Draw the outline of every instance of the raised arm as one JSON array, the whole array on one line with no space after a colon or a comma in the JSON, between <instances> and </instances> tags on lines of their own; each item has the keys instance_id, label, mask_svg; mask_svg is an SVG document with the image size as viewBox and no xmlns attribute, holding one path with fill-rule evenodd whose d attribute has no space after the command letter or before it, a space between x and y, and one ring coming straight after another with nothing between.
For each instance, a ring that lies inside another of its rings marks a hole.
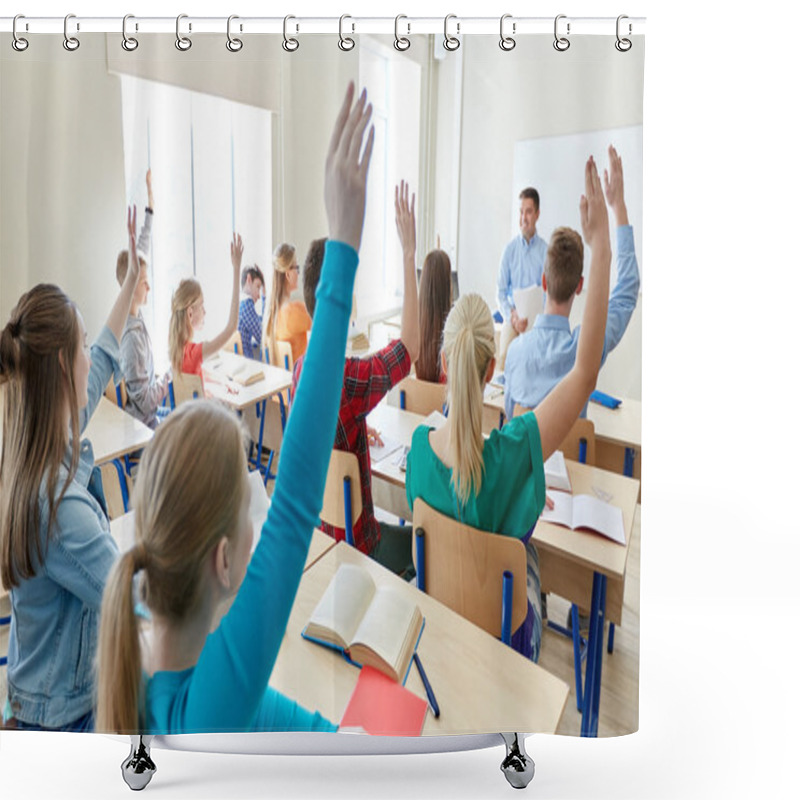
<instances>
[{"instance_id":1,"label":"raised arm","mask_svg":"<svg viewBox=\"0 0 800 800\"><path fill-rule=\"evenodd\" d=\"M403 252L403 265L404 287L400 338L409 354L412 364L416 361L419 355L420 341L418 307L418 297L415 262L416 243L415 204L415 195L412 194L410 206L408 200L409 186L402 180L400 186L395 188L396 225Z\"/></svg>"},{"instance_id":2,"label":"raised arm","mask_svg":"<svg viewBox=\"0 0 800 800\"><path fill-rule=\"evenodd\" d=\"M136 225L137 211L135 207L128 207L127 221L128 235L128 267L126 276L107 320L106 324L118 342L120 341L129 312L134 292L138 283L140 267L136 247Z\"/></svg>"},{"instance_id":3,"label":"raised arm","mask_svg":"<svg viewBox=\"0 0 800 800\"><path fill-rule=\"evenodd\" d=\"M607 210L599 177L594 159L590 156L585 169L585 193L579 202L584 241L591 249L591 270L583 319L580 331L575 364L572 369L556 386L535 410L541 438L543 455L545 460L558 448L575 421L595 386L602 358L609 291L609 273L611 256Z\"/></svg>"},{"instance_id":4,"label":"raised arm","mask_svg":"<svg viewBox=\"0 0 800 800\"><path fill-rule=\"evenodd\" d=\"M237 329L238 323L238 287L241 268L243 249L242 239L240 235L234 234L231 244L231 261L233 270L232 274L233 278L229 318L226 326L221 333L211 340L202 342L204 360L210 357L223 348Z\"/></svg>"},{"instance_id":5,"label":"raised arm","mask_svg":"<svg viewBox=\"0 0 800 800\"><path fill-rule=\"evenodd\" d=\"M610 145L608 149L610 171L604 169L604 184L607 201L614 214L617 226L628 225L629 223L627 210L624 198L624 184L622 164L622 160L614 147Z\"/></svg>"}]
</instances>

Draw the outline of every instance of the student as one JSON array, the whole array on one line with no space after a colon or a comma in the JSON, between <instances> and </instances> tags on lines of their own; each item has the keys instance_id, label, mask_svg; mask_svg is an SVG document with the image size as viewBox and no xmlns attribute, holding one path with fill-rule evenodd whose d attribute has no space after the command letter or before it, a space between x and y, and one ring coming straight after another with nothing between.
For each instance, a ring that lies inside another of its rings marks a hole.
<instances>
[{"instance_id":1,"label":"student","mask_svg":"<svg viewBox=\"0 0 800 800\"><path fill-rule=\"evenodd\" d=\"M270 311L266 328L273 350L269 353L270 363L283 368L283 364L278 364L277 354L274 349L276 341L290 342L293 363L306 351L308 334L311 328L311 319L303 301L290 301L290 295L297 288L299 280L299 269L295 246L285 243L277 247L273 255L273 281L270 302Z\"/></svg>"},{"instance_id":2,"label":"student","mask_svg":"<svg viewBox=\"0 0 800 800\"><path fill-rule=\"evenodd\" d=\"M499 370L503 370L507 350L511 341L527 329L528 320L519 318L516 310L513 295L513 290L541 285L545 259L548 245L536 231L536 226L540 213L539 192L531 187L527 187L520 192L520 234L510 241L504 250L497 281L498 294L497 298L498 306L502 314L504 323L501 334L499 365Z\"/></svg>"},{"instance_id":3,"label":"student","mask_svg":"<svg viewBox=\"0 0 800 800\"><path fill-rule=\"evenodd\" d=\"M513 420L484 440L482 433L483 388L495 369L494 325L488 305L476 294L464 296L454 305L445 325L441 364L447 376L449 413L445 424L437 431L422 425L414 432L406 468L406 493L411 508L417 496L439 512L486 531L517 537L526 544L528 613L525 623L513 635L512 646L526 656L538 661L542 626L538 556L530 535L545 502L545 484L543 464L567 434L594 387L601 360L608 293L610 254L607 211L594 161L590 158L586 165L585 194L581 199L581 215L584 237L592 252L592 275L576 359L572 369L535 411Z\"/></svg>"},{"instance_id":4,"label":"student","mask_svg":"<svg viewBox=\"0 0 800 800\"><path fill-rule=\"evenodd\" d=\"M242 343L242 353L245 357L261 359L262 316L257 313L255 303L261 299L263 308L264 276L258 265L244 267L241 276L241 288L244 296L239 305L238 328Z\"/></svg>"},{"instance_id":5,"label":"student","mask_svg":"<svg viewBox=\"0 0 800 800\"><path fill-rule=\"evenodd\" d=\"M328 390L342 380L349 313L364 216L367 172L375 135L372 127L359 164L362 138L371 114L364 92L351 110L354 92L351 82L335 125L325 168L325 200L330 232L317 297L317 320L307 353L308 369L299 386L287 427L271 509L248 567L253 531L249 522L247 472L240 429L229 411L209 401L190 402L170 416L158 430L145 452L135 490L135 544L115 566L104 597L98 661L98 730L121 732L171 733L264 730L335 730L335 726L267 686L287 624L321 506L337 415L338 395ZM142 571L142 592L154 620L149 677L144 675L132 598L132 581ZM210 630L222 602L237 597L215 632Z\"/></svg>"},{"instance_id":6,"label":"student","mask_svg":"<svg viewBox=\"0 0 800 800\"><path fill-rule=\"evenodd\" d=\"M202 330L205 319L205 312L202 289L199 282L193 278L183 279L173 294L169 336L169 345L170 357L173 373L177 375L184 373L189 374L202 375L202 363L221 349L228 341L236 330L238 321L237 288L243 251L241 236L234 234L231 246L231 260L233 268L233 284L229 317L226 327L214 338L208 341L198 342L192 341L195 332Z\"/></svg>"},{"instance_id":7,"label":"student","mask_svg":"<svg viewBox=\"0 0 800 800\"><path fill-rule=\"evenodd\" d=\"M0 384L5 395L0 468L0 580L11 592L11 622L8 646L8 700L3 711L3 721L24 729L86 731L93 730L93 665L103 587L118 552L100 503L92 493L90 483L94 462L91 443L79 440L114 371L118 369L120 339L139 278L139 262L136 256L136 211L128 210L129 262L126 278L96 343L89 350L83 318L75 305L58 286L40 283L20 298L0 336Z\"/></svg>"},{"instance_id":8,"label":"student","mask_svg":"<svg viewBox=\"0 0 800 800\"><path fill-rule=\"evenodd\" d=\"M424 261L419 285L420 337L420 353L415 365L415 372L418 379L431 382L445 382L445 377L441 370L440 360L439 356L445 319L452 305L452 288L450 259L446 252L436 248L427 254Z\"/></svg>"},{"instance_id":9,"label":"student","mask_svg":"<svg viewBox=\"0 0 800 800\"><path fill-rule=\"evenodd\" d=\"M575 297L583 288L583 257L570 240L578 234L560 227L552 235L542 284L546 294L544 313L537 317L531 330L524 333L510 344L505 369L505 405L507 418L512 418L515 403L532 408L537 406L574 364L579 340L579 326L570 332L569 317ZM603 352L601 365L620 341L629 323L638 299L639 275L634 245L633 228L629 225L624 196L622 161L614 147L608 147L610 171L604 173L606 196L617 222L617 281L609 300ZM587 415L585 406L580 416Z\"/></svg>"},{"instance_id":10,"label":"student","mask_svg":"<svg viewBox=\"0 0 800 800\"><path fill-rule=\"evenodd\" d=\"M359 464L362 498L362 514L353 526L355 547L398 574L410 574L412 567L410 528L379 523L375 516L372 499L369 445L366 417L392 387L409 374L411 363L417 359L419 352L419 323L415 266L416 242L414 196L409 207L408 186L403 180L395 190L396 224L403 251L404 292L400 338L368 358L347 358L334 448L355 453ZM320 256L325 240L316 240L311 244L303 270L303 287L306 306L314 318L314 295L319 278ZM294 364L292 396L301 377L304 361L302 357ZM338 540L345 539L345 531L323 523L321 529Z\"/></svg>"},{"instance_id":11,"label":"student","mask_svg":"<svg viewBox=\"0 0 800 800\"><path fill-rule=\"evenodd\" d=\"M148 280L148 269L154 206L151 173L148 169L146 176L148 199L148 205L145 209L145 220L139 235L136 248L139 262L139 277L120 343L120 357L122 373L126 385L127 399L125 410L151 428L155 428L158 421L157 408L167 396L171 377L169 372L156 379L154 369L154 362L151 342L140 308L146 304L150 287ZM127 275L129 254L128 250L122 250L117 257L116 270L117 281L121 287Z\"/></svg>"}]
</instances>

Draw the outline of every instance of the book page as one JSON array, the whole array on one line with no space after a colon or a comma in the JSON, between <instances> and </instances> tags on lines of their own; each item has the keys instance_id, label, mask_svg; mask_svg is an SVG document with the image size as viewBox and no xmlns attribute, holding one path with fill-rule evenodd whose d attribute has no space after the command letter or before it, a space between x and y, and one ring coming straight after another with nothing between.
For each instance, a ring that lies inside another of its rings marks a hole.
<instances>
[{"instance_id":1,"label":"book page","mask_svg":"<svg viewBox=\"0 0 800 800\"><path fill-rule=\"evenodd\" d=\"M431 427L437 430L445 424L446 418L440 411L435 410L425 417L425 419L419 424L427 427Z\"/></svg>"},{"instance_id":2,"label":"book page","mask_svg":"<svg viewBox=\"0 0 800 800\"><path fill-rule=\"evenodd\" d=\"M352 644L353 638L361 620L375 593L375 585L367 571L355 564L341 564L311 616L309 624L335 632L348 647Z\"/></svg>"},{"instance_id":3,"label":"book page","mask_svg":"<svg viewBox=\"0 0 800 800\"><path fill-rule=\"evenodd\" d=\"M416 608L415 604L391 589L383 587L376 591L372 602L355 634L354 641L368 646L393 667L397 667L407 636L408 631L412 624Z\"/></svg>"},{"instance_id":4,"label":"book page","mask_svg":"<svg viewBox=\"0 0 800 800\"><path fill-rule=\"evenodd\" d=\"M588 528L597 532L622 545L626 543L622 513L621 509L608 503L589 495L579 495L573 498L573 512L572 525L573 529Z\"/></svg>"},{"instance_id":5,"label":"book page","mask_svg":"<svg viewBox=\"0 0 800 800\"><path fill-rule=\"evenodd\" d=\"M572 489L563 453L558 449L545 461L544 466L546 487L571 492Z\"/></svg>"},{"instance_id":6,"label":"book page","mask_svg":"<svg viewBox=\"0 0 800 800\"><path fill-rule=\"evenodd\" d=\"M514 302L517 313L520 318L528 320L528 329L530 329L536 316L543 311L544 303L544 293L541 287L536 285L521 289L514 289L513 294Z\"/></svg>"},{"instance_id":7,"label":"book page","mask_svg":"<svg viewBox=\"0 0 800 800\"><path fill-rule=\"evenodd\" d=\"M562 525L572 528L573 508L573 496L567 493L562 491L553 490L547 493L555 505L552 510L544 508L539 518L544 521Z\"/></svg>"},{"instance_id":8,"label":"book page","mask_svg":"<svg viewBox=\"0 0 800 800\"><path fill-rule=\"evenodd\" d=\"M371 444L369 447L371 463L377 463L393 454L403 446L402 442L391 437L385 434L381 433L380 437L383 443L381 446Z\"/></svg>"}]
</instances>

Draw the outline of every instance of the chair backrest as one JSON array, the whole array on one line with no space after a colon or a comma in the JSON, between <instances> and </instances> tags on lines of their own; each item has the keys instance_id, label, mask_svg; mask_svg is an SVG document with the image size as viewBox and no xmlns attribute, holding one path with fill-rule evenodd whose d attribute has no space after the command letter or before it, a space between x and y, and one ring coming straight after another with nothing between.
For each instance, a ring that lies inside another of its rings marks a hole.
<instances>
[{"instance_id":1,"label":"chair backrest","mask_svg":"<svg viewBox=\"0 0 800 800\"><path fill-rule=\"evenodd\" d=\"M346 528L344 482L345 476L350 478L350 499L352 514L352 523L355 524L362 512L362 503L360 473L357 456L353 453L334 449L329 463L323 500L322 510L320 514L321 521L338 528Z\"/></svg>"},{"instance_id":2,"label":"chair backrest","mask_svg":"<svg viewBox=\"0 0 800 800\"><path fill-rule=\"evenodd\" d=\"M510 571L514 577L511 625L512 632L518 629L527 616L527 600L526 583L527 573L525 547L519 539L478 530L441 514L417 497L413 509L413 528L415 532L421 528L424 532L425 592L495 637L501 637L503 580L504 571ZM418 570L416 536L413 548L414 563Z\"/></svg>"},{"instance_id":3,"label":"chair backrest","mask_svg":"<svg viewBox=\"0 0 800 800\"><path fill-rule=\"evenodd\" d=\"M113 376L109 381L104 392L105 396L113 403L124 409L127 404L127 392L124 379L122 379L118 385L114 385Z\"/></svg>"},{"instance_id":4,"label":"chair backrest","mask_svg":"<svg viewBox=\"0 0 800 800\"><path fill-rule=\"evenodd\" d=\"M291 371L294 365L292 354L291 343L287 341L278 340L276 344L276 363L273 362L270 356L271 349L271 337L265 337L264 342L264 353L263 360L271 365Z\"/></svg>"},{"instance_id":5,"label":"chair backrest","mask_svg":"<svg viewBox=\"0 0 800 800\"><path fill-rule=\"evenodd\" d=\"M223 348L226 351L242 355L243 352L241 334L239 330L237 329L226 343Z\"/></svg>"},{"instance_id":6,"label":"chair backrest","mask_svg":"<svg viewBox=\"0 0 800 800\"><path fill-rule=\"evenodd\" d=\"M398 385L400 396L400 406L406 410L426 416L435 410L441 413L446 400L446 385L441 383L424 381L410 376L402 380Z\"/></svg>"},{"instance_id":7,"label":"chair backrest","mask_svg":"<svg viewBox=\"0 0 800 800\"><path fill-rule=\"evenodd\" d=\"M187 373L173 374L172 385L173 383L173 396L176 407L189 400L196 398L204 398L204 393L203 382L201 376Z\"/></svg>"},{"instance_id":8,"label":"chair backrest","mask_svg":"<svg viewBox=\"0 0 800 800\"><path fill-rule=\"evenodd\" d=\"M586 419L578 418L558 448L563 452L565 458L594 466L596 462L595 437L595 431L593 421ZM514 411L515 417L528 412L530 408L515 404ZM581 442L584 442L585 458L581 458Z\"/></svg>"}]
</instances>

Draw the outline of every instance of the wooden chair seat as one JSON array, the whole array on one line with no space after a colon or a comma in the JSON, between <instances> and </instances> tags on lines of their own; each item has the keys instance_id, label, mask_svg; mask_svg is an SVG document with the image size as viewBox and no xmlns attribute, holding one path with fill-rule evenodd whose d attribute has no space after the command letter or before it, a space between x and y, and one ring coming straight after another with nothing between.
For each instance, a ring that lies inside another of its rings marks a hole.
<instances>
[{"instance_id":1,"label":"wooden chair seat","mask_svg":"<svg viewBox=\"0 0 800 800\"><path fill-rule=\"evenodd\" d=\"M423 381L409 375L398 384L400 399L400 407L409 411L426 416L435 410L441 413L446 401L446 385L442 383Z\"/></svg>"}]
</instances>

